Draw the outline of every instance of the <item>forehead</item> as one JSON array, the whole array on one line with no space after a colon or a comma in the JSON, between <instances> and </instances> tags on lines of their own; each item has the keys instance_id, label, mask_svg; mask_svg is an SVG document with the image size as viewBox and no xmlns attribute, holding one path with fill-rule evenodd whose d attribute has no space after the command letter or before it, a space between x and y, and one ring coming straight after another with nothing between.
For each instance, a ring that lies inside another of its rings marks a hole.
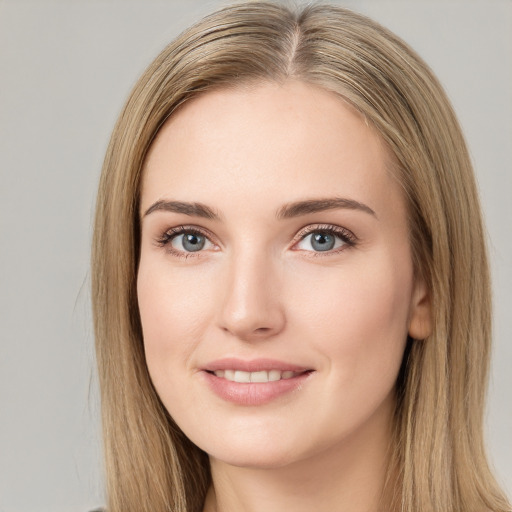
<instances>
[{"instance_id":1,"label":"forehead","mask_svg":"<svg viewBox=\"0 0 512 512\"><path fill-rule=\"evenodd\" d=\"M316 86L296 81L289 81L283 84L271 83L256 84L249 87L215 90L198 97L186 104L165 123L151 146L144 167L141 210L145 210L152 202L166 197L180 195L179 199L208 202L219 194L242 199L242 205L248 205L253 196L258 203L264 196L269 204L299 199L303 196L350 195L356 200L375 196L372 201L384 200L396 187L388 169L391 158L380 137L358 112L337 95Z\"/></svg>"}]
</instances>

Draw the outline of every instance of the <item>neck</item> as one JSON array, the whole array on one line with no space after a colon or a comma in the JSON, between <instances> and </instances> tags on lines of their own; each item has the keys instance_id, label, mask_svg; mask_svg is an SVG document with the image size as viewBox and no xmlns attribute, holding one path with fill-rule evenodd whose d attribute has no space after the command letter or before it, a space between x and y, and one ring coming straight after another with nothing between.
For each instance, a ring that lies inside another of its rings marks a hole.
<instances>
[{"instance_id":1,"label":"neck","mask_svg":"<svg viewBox=\"0 0 512 512\"><path fill-rule=\"evenodd\" d=\"M329 511L376 512L388 509L384 489L391 453L391 415L389 409L379 418L373 418L355 433L346 437L338 444L280 467L269 468L236 467L210 457L213 486L207 494L204 512L280 512L284 510L292 510L296 512L325 512Z\"/></svg>"}]
</instances>

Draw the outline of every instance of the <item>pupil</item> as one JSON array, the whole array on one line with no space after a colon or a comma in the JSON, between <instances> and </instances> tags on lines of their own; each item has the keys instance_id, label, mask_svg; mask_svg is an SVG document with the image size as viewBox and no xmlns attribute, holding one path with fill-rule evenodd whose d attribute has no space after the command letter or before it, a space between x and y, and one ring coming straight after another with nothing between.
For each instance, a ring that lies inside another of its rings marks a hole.
<instances>
[{"instance_id":1,"label":"pupil","mask_svg":"<svg viewBox=\"0 0 512 512\"><path fill-rule=\"evenodd\" d=\"M193 252L201 250L205 244L205 237L200 235L192 234L188 234L183 237L183 246L186 251Z\"/></svg>"},{"instance_id":2,"label":"pupil","mask_svg":"<svg viewBox=\"0 0 512 512\"><path fill-rule=\"evenodd\" d=\"M319 232L312 235L312 246L315 250L320 251L325 251L330 250L334 247L335 241L334 236L327 233L323 233Z\"/></svg>"}]
</instances>

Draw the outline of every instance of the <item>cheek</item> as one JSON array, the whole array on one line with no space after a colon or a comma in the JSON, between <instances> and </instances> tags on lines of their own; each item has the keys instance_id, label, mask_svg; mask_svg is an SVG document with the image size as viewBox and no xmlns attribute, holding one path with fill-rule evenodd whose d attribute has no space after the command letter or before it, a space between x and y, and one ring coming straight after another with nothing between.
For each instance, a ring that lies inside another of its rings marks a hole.
<instances>
[{"instance_id":1,"label":"cheek","mask_svg":"<svg viewBox=\"0 0 512 512\"><path fill-rule=\"evenodd\" d=\"M319 275L301 281L301 290L295 290L289 295L301 298L296 304L296 322L301 332L325 354L326 360L340 384L359 382L363 389L366 385L371 386L379 381L393 384L400 365L406 341L412 284L412 270L409 259L390 254L373 260L371 265L361 259L361 264L345 266L330 272L328 280Z\"/></svg>"},{"instance_id":2,"label":"cheek","mask_svg":"<svg viewBox=\"0 0 512 512\"><path fill-rule=\"evenodd\" d=\"M204 331L210 320L209 308L214 301L204 284L205 280L198 272L174 271L168 266L153 262L146 262L143 256L139 269L137 284L138 302L143 332L145 353L148 367L152 380L157 388L166 389L165 383L179 372L194 371L190 359L203 336Z\"/></svg>"}]
</instances>

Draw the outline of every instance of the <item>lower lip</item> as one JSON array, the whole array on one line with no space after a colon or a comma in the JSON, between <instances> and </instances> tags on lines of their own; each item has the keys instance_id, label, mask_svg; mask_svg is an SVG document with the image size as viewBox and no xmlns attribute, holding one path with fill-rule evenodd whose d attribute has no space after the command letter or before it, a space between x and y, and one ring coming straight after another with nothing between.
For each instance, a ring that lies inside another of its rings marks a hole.
<instances>
[{"instance_id":1,"label":"lower lip","mask_svg":"<svg viewBox=\"0 0 512 512\"><path fill-rule=\"evenodd\" d=\"M305 372L295 377L271 382L259 383L241 383L230 381L226 379L218 377L211 373L204 371L202 373L210 389L217 395L224 400L239 405L249 406L262 405L268 403L282 396L292 392L300 390L307 379L311 376L312 372Z\"/></svg>"}]
</instances>

